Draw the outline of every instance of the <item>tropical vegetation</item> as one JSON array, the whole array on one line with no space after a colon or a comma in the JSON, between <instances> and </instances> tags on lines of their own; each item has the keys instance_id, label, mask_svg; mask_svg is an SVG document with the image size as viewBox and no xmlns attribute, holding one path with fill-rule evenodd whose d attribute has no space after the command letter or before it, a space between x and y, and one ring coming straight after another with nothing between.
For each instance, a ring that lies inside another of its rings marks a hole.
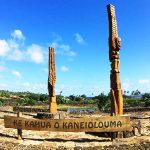
<instances>
[{"instance_id":1,"label":"tropical vegetation","mask_svg":"<svg viewBox=\"0 0 150 150\"><path fill-rule=\"evenodd\" d=\"M44 105L48 105L49 103L49 98L48 94L34 93L28 92L13 92L4 90L0 90L0 106L4 106L8 105L15 106L27 106ZM56 95L56 97L58 105L64 105L79 106L83 106L96 107L100 109L98 110L103 110L110 109L110 94L108 93L109 94L100 93L99 95L92 97L87 97L85 94L81 95L76 95L64 96L63 97L62 92L58 95ZM138 90L130 92L128 91L124 91L123 93L124 103L124 107L149 107L150 105L150 93L148 93L140 94L142 93Z\"/></svg>"}]
</instances>

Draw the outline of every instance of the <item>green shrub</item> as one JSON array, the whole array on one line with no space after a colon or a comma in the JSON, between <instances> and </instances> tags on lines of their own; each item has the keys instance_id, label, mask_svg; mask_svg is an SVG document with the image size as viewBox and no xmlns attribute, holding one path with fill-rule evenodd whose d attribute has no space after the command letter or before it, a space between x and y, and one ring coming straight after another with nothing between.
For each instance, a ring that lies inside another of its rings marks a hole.
<instances>
[{"instance_id":1,"label":"green shrub","mask_svg":"<svg viewBox=\"0 0 150 150\"><path fill-rule=\"evenodd\" d=\"M61 95L57 95L56 98L58 104L68 104L68 101L71 101L69 99Z\"/></svg>"},{"instance_id":2,"label":"green shrub","mask_svg":"<svg viewBox=\"0 0 150 150\"><path fill-rule=\"evenodd\" d=\"M107 96L102 93L100 95L93 97L93 100L96 100L96 102L98 106L99 110L103 110L108 109L109 105L110 107L109 95L107 95Z\"/></svg>"},{"instance_id":3,"label":"green shrub","mask_svg":"<svg viewBox=\"0 0 150 150\"><path fill-rule=\"evenodd\" d=\"M7 100L2 98L0 98L0 106L2 106L6 104L7 102Z\"/></svg>"},{"instance_id":4,"label":"green shrub","mask_svg":"<svg viewBox=\"0 0 150 150\"><path fill-rule=\"evenodd\" d=\"M48 95L46 94L40 94L39 98L40 99L38 100L43 102L48 100Z\"/></svg>"},{"instance_id":5,"label":"green shrub","mask_svg":"<svg viewBox=\"0 0 150 150\"><path fill-rule=\"evenodd\" d=\"M0 108L3 104L0 100Z\"/></svg>"},{"instance_id":6,"label":"green shrub","mask_svg":"<svg viewBox=\"0 0 150 150\"><path fill-rule=\"evenodd\" d=\"M5 100L2 98L0 98L1 103L4 103Z\"/></svg>"},{"instance_id":7,"label":"green shrub","mask_svg":"<svg viewBox=\"0 0 150 150\"><path fill-rule=\"evenodd\" d=\"M80 103L74 100L70 100L66 102L68 103L66 104L74 105L78 105Z\"/></svg>"},{"instance_id":8,"label":"green shrub","mask_svg":"<svg viewBox=\"0 0 150 150\"><path fill-rule=\"evenodd\" d=\"M32 99L29 99L28 101L28 105L31 105L32 106L36 104L36 100Z\"/></svg>"},{"instance_id":9,"label":"green shrub","mask_svg":"<svg viewBox=\"0 0 150 150\"><path fill-rule=\"evenodd\" d=\"M96 104L96 100L80 100L82 101L78 102L80 104Z\"/></svg>"},{"instance_id":10,"label":"green shrub","mask_svg":"<svg viewBox=\"0 0 150 150\"><path fill-rule=\"evenodd\" d=\"M145 107L149 107L150 105L150 99L148 100L146 100L145 103Z\"/></svg>"},{"instance_id":11,"label":"green shrub","mask_svg":"<svg viewBox=\"0 0 150 150\"><path fill-rule=\"evenodd\" d=\"M32 99L36 101L39 101L40 99L40 95L38 94L32 93L28 93L27 97L30 99Z\"/></svg>"},{"instance_id":12,"label":"green shrub","mask_svg":"<svg viewBox=\"0 0 150 150\"><path fill-rule=\"evenodd\" d=\"M150 93L146 93L142 95L142 99L143 101L150 100Z\"/></svg>"},{"instance_id":13,"label":"green shrub","mask_svg":"<svg viewBox=\"0 0 150 150\"><path fill-rule=\"evenodd\" d=\"M18 99L17 106L21 106L24 105L24 99L20 99L19 101Z\"/></svg>"},{"instance_id":14,"label":"green shrub","mask_svg":"<svg viewBox=\"0 0 150 150\"><path fill-rule=\"evenodd\" d=\"M131 107L138 106L140 105L140 101L142 100L134 98L133 98L129 98L125 100L127 101L125 103Z\"/></svg>"}]
</instances>

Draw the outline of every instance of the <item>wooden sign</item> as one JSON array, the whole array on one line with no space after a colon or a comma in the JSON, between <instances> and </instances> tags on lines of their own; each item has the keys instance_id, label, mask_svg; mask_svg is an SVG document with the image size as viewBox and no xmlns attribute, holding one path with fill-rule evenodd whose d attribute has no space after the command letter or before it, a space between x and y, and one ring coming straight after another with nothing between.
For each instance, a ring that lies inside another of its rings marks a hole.
<instances>
[{"instance_id":1,"label":"wooden sign","mask_svg":"<svg viewBox=\"0 0 150 150\"><path fill-rule=\"evenodd\" d=\"M24 107L13 107L13 111L18 112L30 112L34 113L41 112L49 112L49 109L42 109L38 108Z\"/></svg>"},{"instance_id":2,"label":"wooden sign","mask_svg":"<svg viewBox=\"0 0 150 150\"><path fill-rule=\"evenodd\" d=\"M109 116L105 117L89 118L85 118L67 119L59 119L47 120L33 119L29 119L21 117L8 116L4 116L4 119L5 127L8 128L22 129L29 130L48 131L76 132L110 132L123 131L127 131L131 129L129 116Z\"/></svg>"}]
</instances>

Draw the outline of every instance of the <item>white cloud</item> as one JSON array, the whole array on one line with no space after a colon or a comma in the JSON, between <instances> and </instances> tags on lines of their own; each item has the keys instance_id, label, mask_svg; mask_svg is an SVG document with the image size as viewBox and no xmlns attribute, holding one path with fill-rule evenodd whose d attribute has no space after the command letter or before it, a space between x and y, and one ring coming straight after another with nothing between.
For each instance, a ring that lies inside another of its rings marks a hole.
<instances>
[{"instance_id":1,"label":"white cloud","mask_svg":"<svg viewBox=\"0 0 150 150\"><path fill-rule=\"evenodd\" d=\"M145 84L150 83L150 80L146 79L142 79L138 81L140 84Z\"/></svg>"},{"instance_id":2,"label":"white cloud","mask_svg":"<svg viewBox=\"0 0 150 150\"><path fill-rule=\"evenodd\" d=\"M12 38L6 39L8 40L2 39L0 39L0 56L1 56L6 59L10 60L19 61L32 61L39 64L43 62L45 54L44 52L45 48L37 44L32 44L26 47L24 43L22 43L25 38L21 30L15 29L11 34Z\"/></svg>"},{"instance_id":3,"label":"white cloud","mask_svg":"<svg viewBox=\"0 0 150 150\"><path fill-rule=\"evenodd\" d=\"M6 56L7 54L10 50L10 49L9 45L6 40L0 40L0 56Z\"/></svg>"},{"instance_id":4,"label":"white cloud","mask_svg":"<svg viewBox=\"0 0 150 150\"><path fill-rule=\"evenodd\" d=\"M79 33L75 33L74 36L75 36L75 40L80 44L85 44L85 40L83 38Z\"/></svg>"},{"instance_id":5,"label":"white cloud","mask_svg":"<svg viewBox=\"0 0 150 150\"><path fill-rule=\"evenodd\" d=\"M47 61L47 52L46 48L37 44L33 44L26 46L25 43L22 43L25 38L21 30L15 29L11 34L12 37L8 39L0 39L0 57L2 57L6 60L21 61L31 61L38 64L43 63L46 58ZM51 46L55 47L56 51L55 49L56 54L58 54L69 57L68 58L68 60L72 60L73 62L73 58L76 56L76 52L71 49L70 45L61 43L62 41L61 37L57 35L57 37L55 34L56 39L51 44Z\"/></svg>"},{"instance_id":6,"label":"white cloud","mask_svg":"<svg viewBox=\"0 0 150 150\"><path fill-rule=\"evenodd\" d=\"M123 90L126 91L130 89L130 83L128 83L124 82L123 85Z\"/></svg>"},{"instance_id":7,"label":"white cloud","mask_svg":"<svg viewBox=\"0 0 150 150\"><path fill-rule=\"evenodd\" d=\"M17 29L15 30L11 33L11 35L12 37L17 39L24 40L25 38L21 30Z\"/></svg>"},{"instance_id":8,"label":"white cloud","mask_svg":"<svg viewBox=\"0 0 150 150\"><path fill-rule=\"evenodd\" d=\"M59 44L56 42L52 42L50 45L50 46L55 48L59 47Z\"/></svg>"},{"instance_id":9,"label":"white cloud","mask_svg":"<svg viewBox=\"0 0 150 150\"><path fill-rule=\"evenodd\" d=\"M138 83L138 88L141 92L146 93L144 92L149 92L150 90L150 80L148 79L141 79L138 81L139 85Z\"/></svg>"},{"instance_id":10,"label":"white cloud","mask_svg":"<svg viewBox=\"0 0 150 150\"><path fill-rule=\"evenodd\" d=\"M7 69L3 66L0 66L0 72L5 71Z\"/></svg>"},{"instance_id":11,"label":"white cloud","mask_svg":"<svg viewBox=\"0 0 150 150\"><path fill-rule=\"evenodd\" d=\"M60 48L67 52L71 51L70 50L70 46L68 45L63 44L59 46L61 47Z\"/></svg>"},{"instance_id":12,"label":"white cloud","mask_svg":"<svg viewBox=\"0 0 150 150\"><path fill-rule=\"evenodd\" d=\"M22 78L22 76L20 72L16 70L13 70L11 73L15 76L21 78Z\"/></svg>"},{"instance_id":13,"label":"white cloud","mask_svg":"<svg viewBox=\"0 0 150 150\"><path fill-rule=\"evenodd\" d=\"M65 66L61 66L60 70L63 72L65 72L69 71L69 68Z\"/></svg>"},{"instance_id":14,"label":"white cloud","mask_svg":"<svg viewBox=\"0 0 150 150\"><path fill-rule=\"evenodd\" d=\"M27 52L27 54L33 62L38 63L38 64L43 62L44 60L43 49L44 48L40 46L35 44L32 44L32 45L28 47Z\"/></svg>"},{"instance_id":15,"label":"white cloud","mask_svg":"<svg viewBox=\"0 0 150 150\"><path fill-rule=\"evenodd\" d=\"M134 88L133 84L129 79L125 79L122 84L122 87L123 91L127 91L134 90Z\"/></svg>"},{"instance_id":16,"label":"white cloud","mask_svg":"<svg viewBox=\"0 0 150 150\"><path fill-rule=\"evenodd\" d=\"M22 45L19 43L18 43L12 39L7 39L9 40L0 40L0 56L6 57L7 58L11 60L17 60L15 61L22 60L22 58L23 52L20 50L18 49L20 48L19 45L19 44Z\"/></svg>"},{"instance_id":17,"label":"white cloud","mask_svg":"<svg viewBox=\"0 0 150 150\"><path fill-rule=\"evenodd\" d=\"M76 56L76 54L72 49L71 51L71 47L69 45L63 44L59 46L62 54L64 55L68 55L68 56L72 57Z\"/></svg>"},{"instance_id":18,"label":"white cloud","mask_svg":"<svg viewBox=\"0 0 150 150\"><path fill-rule=\"evenodd\" d=\"M0 86L1 88L6 87L8 87L8 85L4 83L1 83Z\"/></svg>"},{"instance_id":19,"label":"white cloud","mask_svg":"<svg viewBox=\"0 0 150 150\"><path fill-rule=\"evenodd\" d=\"M51 45L53 47L57 50L55 51L57 55L58 54L68 56L70 58L72 58L76 56L77 55L75 51L73 51L71 47L69 46L71 45L65 44L61 44L57 42L52 42Z\"/></svg>"},{"instance_id":20,"label":"white cloud","mask_svg":"<svg viewBox=\"0 0 150 150\"><path fill-rule=\"evenodd\" d=\"M6 57L7 58L11 60L17 60L15 61L22 60L22 58L23 52L19 50L19 44L14 41L11 39L9 40L0 40L0 56Z\"/></svg>"},{"instance_id":21,"label":"white cloud","mask_svg":"<svg viewBox=\"0 0 150 150\"><path fill-rule=\"evenodd\" d=\"M101 86L93 84L89 84L81 83L77 81L77 82L72 81L72 82L73 83L69 84L64 83L56 84L56 94L57 94L61 93L59 92L62 91L63 95L73 95L71 94L79 95L86 94L88 96L92 96L100 94L102 91L103 93L103 88Z\"/></svg>"},{"instance_id":22,"label":"white cloud","mask_svg":"<svg viewBox=\"0 0 150 150\"><path fill-rule=\"evenodd\" d=\"M76 56L76 53L73 51L71 51L67 54L72 57Z\"/></svg>"},{"instance_id":23,"label":"white cloud","mask_svg":"<svg viewBox=\"0 0 150 150\"><path fill-rule=\"evenodd\" d=\"M12 51L15 49L19 49L19 45L22 43L16 41L13 39L8 39L7 42L9 46Z\"/></svg>"},{"instance_id":24,"label":"white cloud","mask_svg":"<svg viewBox=\"0 0 150 150\"><path fill-rule=\"evenodd\" d=\"M143 93L148 92L150 91L150 80L146 79L141 79L137 81L136 79L136 81L132 80L132 81L128 79L125 79L123 82L122 87L123 91L134 91L138 89L139 91Z\"/></svg>"},{"instance_id":25,"label":"white cloud","mask_svg":"<svg viewBox=\"0 0 150 150\"><path fill-rule=\"evenodd\" d=\"M16 50L13 51L11 55L10 54L8 58L12 60L19 61L23 60L24 58L23 57L23 53L25 52L21 52L21 51L16 49Z\"/></svg>"},{"instance_id":26,"label":"white cloud","mask_svg":"<svg viewBox=\"0 0 150 150\"><path fill-rule=\"evenodd\" d=\"M24 91L38 92L42 92L41 91L44 93L47 93L47 84L39 83L33 83L26 82L22 83L18 83L18 88L19 86L21 90Z\"/></svg>"},{"instance_id":27,"label":"white cloud","mask_svg":"<svg viewBox=\"0 0 150 150\"><path fill-rule=\"evenodd\" d=\"M28 82L26 82L22 83L23 88L24 87L28 87L27 88L31 86L32 85Z\"/></svg>"}]
</instances>

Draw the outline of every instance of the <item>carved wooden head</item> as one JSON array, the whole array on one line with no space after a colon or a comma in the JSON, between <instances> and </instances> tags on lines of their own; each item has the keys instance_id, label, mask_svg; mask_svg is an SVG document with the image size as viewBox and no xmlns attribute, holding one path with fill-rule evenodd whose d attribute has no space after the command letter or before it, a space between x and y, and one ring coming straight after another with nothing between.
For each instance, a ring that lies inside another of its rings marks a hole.
<instances>
[{"instance_id":1,"label":"carved wooden head","mask_svg":"<svg viewBox=\"0 0 150 150\"><path fill-rule=\"evenodd\" d=\"M119 37L118 36L115 40L116 45L116 49L119 50L121 49L121 38Z\"/></svg>"}]
</instances>

